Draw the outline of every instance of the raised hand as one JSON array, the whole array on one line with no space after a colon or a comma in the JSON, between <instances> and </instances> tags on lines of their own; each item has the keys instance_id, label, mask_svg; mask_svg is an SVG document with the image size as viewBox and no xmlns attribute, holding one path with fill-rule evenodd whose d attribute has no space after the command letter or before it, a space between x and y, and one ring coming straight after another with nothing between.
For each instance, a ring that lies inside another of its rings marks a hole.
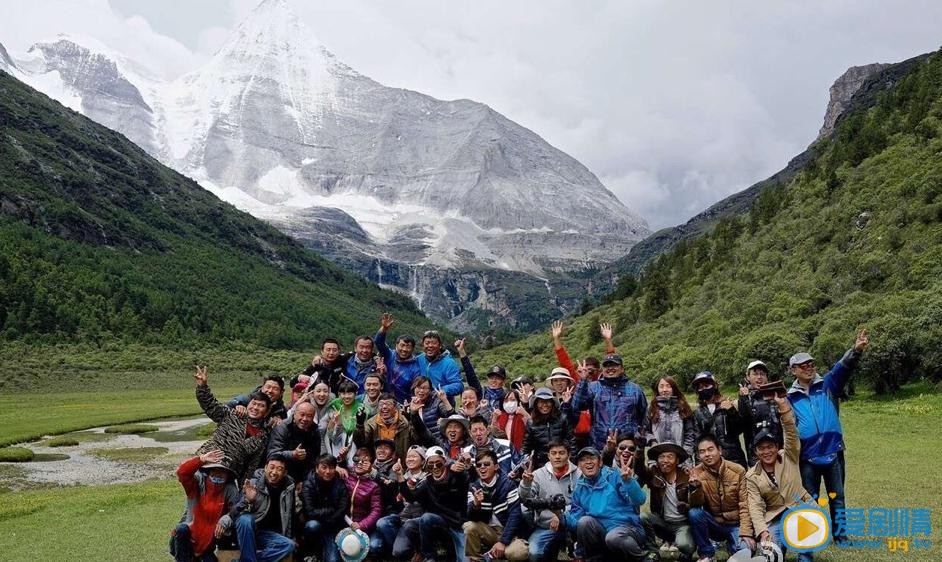
<instances>
[{"instance_id":1,"label":"raised hand","mask_svg":"<svg viewBox=\"0 0 942 562\"><path fill-rule=\"evenodd\" d=\"M423 405L420 401L418 397L413 396L409 405L409 408L412 413L416 413L421 409Z\"/></svg>"},{"instance_id":2,"label":"raised hand","mask_svg":"<svg viewBox=\"0 0 942 562\"><path fill-rule=\"evenodd\" d=\"M552 323L551 330L551 335L553 340L557 340L561 338L563 331L563 325L562 321L557 320Z\"/></svg>"},{"instance_id":3,"label":"raised hand","mask_svg":"<svg viewBox=\"0 0 942 562\"><path fill-rule=\"evenodd\" d=\"M739 388L739 395L742 396L748 396L749 394L749 390L747 386L740 383Z\"/></svg>"},{"instance_id":4,"label":"raised hand","mask_svg":"<svg viewBox=\"0 0 942 562\"><path fill-rule=\"evenodd\" d=\"M869 337L867 333L866 329L863 329L857 334L855 342L854 349L859 352L864 350L869 344Z\"/></svg>"},{"instance_id":5,"label":"raised hand","mask_svg":"<svg viewBox=\"0 0 942 562\"><path fill-rule=\"evenodd\" d=\"M312 358L311 363L312 366L316 366L323 365L324 361L321 355L317 355Z\"/></svg>"},{"instance_id":6,"label":"raised hand","mask_svg":"<svg viewBox=\"0 0 942 562\"><path fill-rule=\"evenodd\" d=\"M531 457L526 464L521 476L522 480L526 482L532 482L533 478L533 461Z\"/></svg>"},{"instance_id":7,"label":"raised hand","mask_svg":"<svg viewBox=\"0 0 942 562\"><path fill-rule=\"evenodd\" d=\"M385 376L387 369L384 359L381 355L377 355L374 359L375 368L375 372L381 376Z\"/></svg>"},{"instance_id":8,"label":"raised hand","mask_svg":"<svg viewBox=\"0 0 942 562\"><path fill-rule=\"evenodd\" d=\"M467 353L465 347L465 339L461 338L456 340L453 345L458 352L459 357L466 357Z\"/></svg>"},{"instance_id":9,"label":"raised hand","mask_svg":"<svg viewBox=\"0 0 942 562\"><path fill-rule=\"evenodd\" d=\"M401 462L402 461L397 459L396 463L391 468L392 472L396 474L397 475L401 475L403 472L403 467Z\"/></svg>"},{"instance_id":10,"label":"raised hand","mask_svg":"<svg viewBox=\"0 0 942 562\"><path fill-rule=\"evenodd\" d=\"M729 399L723 399L720 403L720 408L722 409L726 409L728 410L733 408L734 407L732 403Z\"/></svg>"},{"instance_id":11,"label":"raised hand","mask_svg":"<svg viewBox=\"0 0 942 562\"><path fill-rule=\"evenodd\" d=\"M569 387L561 393L560 399L562 403L567 403L571 400L572 396L572 387Z\"/></svg>"},{"instance_id":12,"label":"raised hand","mask_svg":"<svg viewBox=\"0 0 942 562\"><path fill-rule=\"evenodd\" d=\"M611 324L605 323L600 323L600 329L601 335L604 340L611 340L613 336L613 332Z\"/></svg>"},{"instance_id":13,"label":"raised hand","mask_svg":"<svg viewBox=\"0 0 942 562\"><path fill-rule=\"evenodd\" d=\"M441 386L436 388L435 392L438 397L443 404L447 406L449 403L447 394Z\"/></svg>"},{"instance_id":14,"label":"raised hand","mask_svg":"<svg viewBox=\"0 0 942 562\"><path fill-rule=\"evenodd\" d=\"M207 367L205 366L201 367L196 365L196 373L194 374L194 378L196 381L197 386L207 386Z\"/></svg>"},{"instance_id":15,"label":"raised hand","mask_svg":"<svg viewBox=\"0 0 942 562\"><path fill-rule=\"evenodd\" d=\"M247 407L242 405L237 405L233 410L236 415L240 417L245 417L247 414Z\"/></svg>"},{"instance_id":16,"label":"raised hand","mask_svg":"<svg viewBox=\"0 0 942 562\"><path fill-rule=\"evenodd\" d=\"M243 486L243 493L245 500L249 503L254 503L257 496L257 490L254 485L250 480L246 480Z\"/></svg>"},{"instance_id":17,"label":"raised hand","mask_svg":"<svg viewBox=\"0 0 942 562\"><path fill-rule=\"evenodd\" d=\"M560 521L559 516L554 513L551 518L549 522L549 529L555 532L559 529Z\"/></svg>"},{"instance_id":18,"label":"raised hand","mask_svg":"<svg viewBox=\"0 0 942 562\"><path fill-rule=\"evenodd\" d=\"M199 456L200 460L204 464L218 463L223 460L225 456L222 450L215 449L207 452Z\"/></svg>"},{"instance_id":19,"label":"raised hand","mask_svg":"<svg viewBox=\"0 0 942 562\"><path fill-rule=\"evenodd\" d=\"M395 321L393 315L390 313L382 313L380 321L380 331L386 333Z\"/></svg>"},{"instance_id":20,"label":"raised hand","mask_svg":"<svg viewBox=\"0 0 942 562\"><path fill-rule=\"evenodd\" d=\"M521 387L519 390L521 401L523 403L527 403L532 395L532 391L525 387Z\"/></svg>"},{"instance_id":21,"label":"raised hand","mask_svg":"<svg viewBox=\"0 0 942 562\"><path fill-rule=\"evenodd\" d=\"M307 453L302 444L299 444L296 449L292 453L292 457L297 460L305 460L307 456Z\"/></svg>"},{"instance_id":22,"label":"raised hand","mask_svg":"<svg viewBox=\"0 0 942 562\"><path fill-rule=\"evenodd\" d=\"M584 360L577 361L577 371L584 379L588 373L588 366Z\"/></svg>"},{"instance_id":23,"label":"raised hand","mask_svg":"<svg viewBox=\"0 0 942 562\"><path fill-rule=\"evenodd\" d=\"M367 415L365 408L361 407L356 413L356 425L361 428L365 423Z\"/></svg>"},{"instance_id":24,"label":"raised hand","mask_svg":"<svg viewBox=\"0 0 942 562\"><path fill-rule=\"evenodd\" d=\"M618 458L621 474L622 479L627 481L631 479L634 475L633 464L634 460L634 456L633 454L628 457L624 459L619 456Z\"/></svg>"},{"instance_id":25,"label":"raised hand","mask_svg":"<svg viewBox=\"0 0 942 562\"><path fill-rule=\"evenodd\" d=\"M605 447L605 449L614 449L617 445L617 429L613 429L608 432Z\"/></svg>"},{"instance_id":26,"label":"raised hand","mask_svg":"<svg viewBox=\"0 0 942 562\"><path fill-rule=\"evenodd\" d=\"M479 488L474 491L473 496L473 501L476 507L480 507L483 501L484 497L484 492L482 488Z\"/></svg>"}]
</instances>

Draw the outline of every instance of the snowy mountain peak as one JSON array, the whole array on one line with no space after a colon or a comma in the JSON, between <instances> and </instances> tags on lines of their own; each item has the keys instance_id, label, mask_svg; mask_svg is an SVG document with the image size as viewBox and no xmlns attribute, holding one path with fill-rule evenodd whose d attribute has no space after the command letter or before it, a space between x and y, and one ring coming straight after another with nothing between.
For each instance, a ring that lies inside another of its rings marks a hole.
<instances>
[{"instance_id":1,"label":"snowy mountain peak","mask_svg":"<svg viewBox=\"0 0 942 562\"><path fill-rule=\"evenodd\" d=\"M546 298L546 274L594 266L622 254L649 232L644 219L626 207L586 167L530 131L483 104L468 100L445 101L405 89L385 87L339 62L293 12L287 0L263 0L205 65L169 82L135 70L130 61L97 45L87 48L65 39L38 44L28 58L27 81L65 104L122 133L169 166L193 178L225 200L294 234L337 262L415 294L421 303L437 295L444 320L463 313L465 301L493 308L486 296L490 282L461 276L470 271L525 272L536 277L541 298ZM441 282L419 284L421 276Z\"/></svg>"}]
</instances>

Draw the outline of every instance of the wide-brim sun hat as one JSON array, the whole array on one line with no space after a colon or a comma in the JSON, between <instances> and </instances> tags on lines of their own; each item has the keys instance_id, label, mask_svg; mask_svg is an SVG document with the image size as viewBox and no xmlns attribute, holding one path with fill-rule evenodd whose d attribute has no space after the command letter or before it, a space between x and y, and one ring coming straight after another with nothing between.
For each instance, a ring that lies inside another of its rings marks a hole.
<instances>
[{"instance_id":1,"label":"wide-brim sun hat","mask_svg":"<svg viewBox=\"0 0 942 562\"><path fill-rule=\"evenodd\" d=\"M664 443L659 443L648 449L647 454L649 460L656 461L659 455L665 452L673 452L677 457L677 462L680 463L684 462L689 456L687 452L680 446L675 443L669 442L662 442Z\"/></svg>"},{"instance_id":2,"label":"wide-brim sun hat","mask_svg":"<svg viewBox=\"0 0 942 562\"><path fill-rule=\"evenodd\" d=\"M335 543L339 551L341 558L344 562L360 562L365 559L369 551L369 536L361 530L357 530L347 527L339 532L335 539Z\"/></svg>"}]
</instances>

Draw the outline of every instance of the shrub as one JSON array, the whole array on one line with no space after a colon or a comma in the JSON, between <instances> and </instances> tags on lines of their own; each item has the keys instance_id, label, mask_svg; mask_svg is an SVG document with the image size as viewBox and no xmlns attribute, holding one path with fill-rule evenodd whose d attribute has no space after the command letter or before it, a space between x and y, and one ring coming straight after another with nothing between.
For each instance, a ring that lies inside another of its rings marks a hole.
<instances>
[{"instance_id":1,"label":"shrub","mask_svg":"<svg viewBox=\"0 0 942 562\"><path fill-rule=\"evenodd\" d=\"M0 462L29 462L33 460L34 454L32 450L22 447L4 447L0 449Z\"/></svg>"}]
</instances>

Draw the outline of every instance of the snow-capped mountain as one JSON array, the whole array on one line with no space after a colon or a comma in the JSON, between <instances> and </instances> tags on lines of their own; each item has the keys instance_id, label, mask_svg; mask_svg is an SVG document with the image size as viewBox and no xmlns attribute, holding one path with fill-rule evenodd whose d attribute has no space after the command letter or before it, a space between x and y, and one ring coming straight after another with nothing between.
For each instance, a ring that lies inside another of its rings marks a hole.
<instances>
[{"instance_id":1,"label":"snow-capped mountain","mask_svg":"<svg viewBox=\"0 0 942 562\"><path fill-rule=\"evenodd\" d=\"M157 80L145 69L96 42L64 37L35 44L24 57L7 57L15 75L63 103L120 132L166 164L190 176L227 201L292 233L329 257L376 280L414 292L419 302L439 302L427 312L448 320L477 305L494 309L482 278L452 292L471 295L458 302L438 285L447 272L498 270L530 278L548 307L561 306L545 279L552 272L576 270L613 260L650 232L644 220L621 203L587 168L533 133L482 104L468 100L442 101L416 92L383 86L338 61L291 11L285 0L264 0L206 65L171 82Z\"/></svg>"}]
</instances>

